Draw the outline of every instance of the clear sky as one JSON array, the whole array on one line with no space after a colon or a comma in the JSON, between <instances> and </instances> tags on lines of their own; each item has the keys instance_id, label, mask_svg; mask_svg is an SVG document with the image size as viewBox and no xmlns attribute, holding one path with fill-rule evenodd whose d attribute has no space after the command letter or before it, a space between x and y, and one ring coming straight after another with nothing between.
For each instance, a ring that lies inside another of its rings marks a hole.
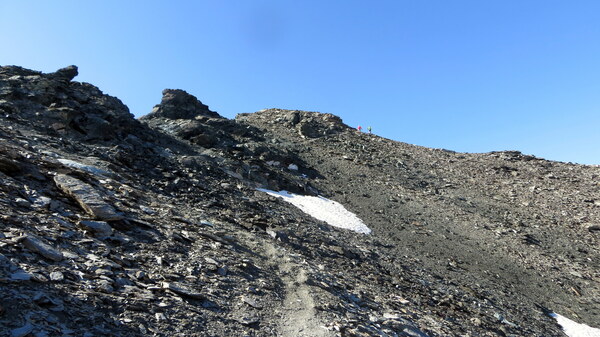
<instances>
[{"instance_id":1,"label":"clear sky","mask_svg":"<svg viewBox=\"0 0 600 337\"><path fill-rule=\"evenodd\" d=\"M465 152L485 152L497 150L516 150L548 159L600 165L600 1L421 0L359 1L348 0L256 1L249 0L197 1L82 1L78 0L26 1L0 0L0 65L13 64L47 72L72 64L79 66L78 80L95 84L106 93L120 98L137 117L147 114L160 101L163 88L185 89L225 117L266 108L302 109L336 114L351 126L372 126L375 133L388 138L419 145Z\"/></svg>"}]
</instances>

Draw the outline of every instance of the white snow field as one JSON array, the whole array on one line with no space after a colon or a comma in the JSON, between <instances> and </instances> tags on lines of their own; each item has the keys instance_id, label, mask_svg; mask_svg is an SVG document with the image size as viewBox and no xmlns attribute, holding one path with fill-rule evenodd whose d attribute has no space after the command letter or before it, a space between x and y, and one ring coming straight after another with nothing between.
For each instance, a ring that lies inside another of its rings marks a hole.
<instances>
[{"instance_id":1,"label":"white snow field","mask_svg":"<svg viewBox=\"0 0 600 337\"><path fill-rule=\"evenodd\" d=\"M292 204L301 210L317 219L325 222L332 226L350 230L360 233L367 234L371 233L371 229L366 226L366 224L353 213L345 209L344 206L336 202L320 196L319 197L298 195L284 191L277 192L265 189L257 189L273 196L279 197Z\"/></svg>"},{"instance_id":2,"label":"white snow field","mask_svg":"<svg viewBox=\"0 0 600 337\"><path fill-rule=\"evenodd\" d=\"M558 323L563 329L566 335L570 337L600 337L600 329L591 327L584 324L578 323L556 313L553 313L549 315L556 319Z\"/></svg>"}]
</instances>

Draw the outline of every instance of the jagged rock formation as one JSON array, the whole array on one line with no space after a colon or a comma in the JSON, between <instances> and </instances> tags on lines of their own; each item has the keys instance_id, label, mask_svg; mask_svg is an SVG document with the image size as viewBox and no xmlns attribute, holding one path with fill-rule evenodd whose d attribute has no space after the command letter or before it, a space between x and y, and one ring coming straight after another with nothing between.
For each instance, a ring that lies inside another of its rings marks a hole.
<instances>
[{"instance_id":1,"label":"jagged rock formation","mask_svg":"<svg viewBox=\"0 0 600 337\"><path fill-rule=\"evenodd\" d=\"M303 138L317 138L337 134L350 129L347 125L345 125L339 117L334 115L315 112L293 110L271 109L267 109L259 112L263 117L268 115L269 124L280 124L297 132L297 134ZM236 120L240 121L252 116L252 114L239 114Z\"/></svg>"},{"instance_id":2,"label":"jagged rock formation","mask_svg":"<svg viewBox=\"0 0 600 337\"><path fill-rule=\"evenodd\" d=\"M51 74L45 74L14 66L1 68L0 110L11 116L27 120L48 131L55 135L61 135L66 134L88 140L111 140L123 138L128 129L134 128L139 124L133 118L128 109L119 99L105 95L97 88L89 84L69 81L77 74L77 68L73 66L68 67Z\"/></svg>"},{"instance_id":3,"label":"jagged rock formation","mask_svg":"<svg viewBox=\"0 0 600 337\"><path fill-rule=\"evenodd\" d=\"M160 117L174 119L192 119L199 116L218 118L223 118L217 113L209 110L208 106L203 104L195 97L182 90L176 89L166 89L162 92L163 96L160 104L156 105L150 114L155 117Z\"/></svg>"},{"instance_id":4,"label":"jagged rock formation","mask_svg":"<svg viewBox=\"0 0 600 337\"><path fill-rule=\"evenodd\" d=\"M558 325L544 313L549 309L593 326L600 326L599 246L600 198L597 181L600 168L548 161L514 152L466 154L409 145L354 131L335 116L313 112L271 109L227 120L182 90L164 90L162 102L138 122L117 98L107 96L90 84L73 82L78 70L73 66L48 74L11 66L0 68L0 316L0 334L10 336L149 336L563 336ZM256 187L324 195L345 205L366 222L374 232L365 235L333 228L260 191Z\"/></svg>"},{"instance_id":5,"label":"jagged rock formation","mask_svg":"<svg viewBox=\"0 0 600 337\"><path fill-rule=\"evenodd\" d=\"M301 163L301 159L293 152L288 149L289 145L283 144L274 144L277 140L265 139L263 132L253 127L224 118L208 110L207 106L202 104L193 96L182 90L164 90L161 104L157 105L150 114L144 116L140 119L151 127L188 142L194 146L198 146L202 152L220 162L220 166L233 176L239 179L245 179L256 182L256 187L265 186L277 190L285 189L291 191L311 194L316 192L309 181L294 171L280 169L295 163Z\"/></svg>"}]
</instances>

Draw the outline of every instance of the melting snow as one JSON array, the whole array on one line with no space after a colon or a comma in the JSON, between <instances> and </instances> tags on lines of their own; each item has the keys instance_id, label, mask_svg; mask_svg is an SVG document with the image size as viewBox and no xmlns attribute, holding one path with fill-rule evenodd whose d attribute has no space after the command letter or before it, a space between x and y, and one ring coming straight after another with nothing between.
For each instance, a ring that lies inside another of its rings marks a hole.
<instances>
[{"instance_id":1,"label":"melting snow","mask_svg":"<svg viewBox=\"0 0 600 337\"><path fill-rule=\"evenodd\" d=\"M355 214L345 209L343 205L320 196L305 196L293 194L286 191L277 192L265 189L258 189L258 190L283 199L297 207L304 212L335 227L352 230L359 233L369 234L371 231Z\"/></svg>"},{"instance_id":2,"label":"melting snow","mask_svg":"<svg viewBox=\"0 0 600 337\"><path fill-rule=\"evenodd\" d=\"M555 313L551 313L550 316L556 319L558 323L562 327L565 334L571 337L600 337L600 329L590 327L586 325L575 322L565 317Z\"/></svg>"}]
</instances>

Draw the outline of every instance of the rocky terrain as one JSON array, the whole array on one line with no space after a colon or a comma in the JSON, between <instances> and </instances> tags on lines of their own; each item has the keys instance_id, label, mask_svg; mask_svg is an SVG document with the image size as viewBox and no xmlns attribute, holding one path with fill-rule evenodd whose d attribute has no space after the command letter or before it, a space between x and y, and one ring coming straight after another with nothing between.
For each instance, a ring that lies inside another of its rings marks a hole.
<instances>
[{"instance_id":1,"label":"rocky terrain","mask_svg":"<svg viewBox=\"0 0 600 337\"><path fill-rule=\"evenodd\" d=\"M0 67L0 336L565 336L549 311L595 327L600 326L600 167L548 161L514 151L468 154L415 146L355 131L331 114L271 109L226 119L183 90L166 89L154 110L137 121L120 100L106 95L93 85L74 81L78 69L72 66L47 74L14 66ZM338 202L360 217L373 231L367 235L333 227L256 188L324 196Z\"/></svg>"}]
</instances>

